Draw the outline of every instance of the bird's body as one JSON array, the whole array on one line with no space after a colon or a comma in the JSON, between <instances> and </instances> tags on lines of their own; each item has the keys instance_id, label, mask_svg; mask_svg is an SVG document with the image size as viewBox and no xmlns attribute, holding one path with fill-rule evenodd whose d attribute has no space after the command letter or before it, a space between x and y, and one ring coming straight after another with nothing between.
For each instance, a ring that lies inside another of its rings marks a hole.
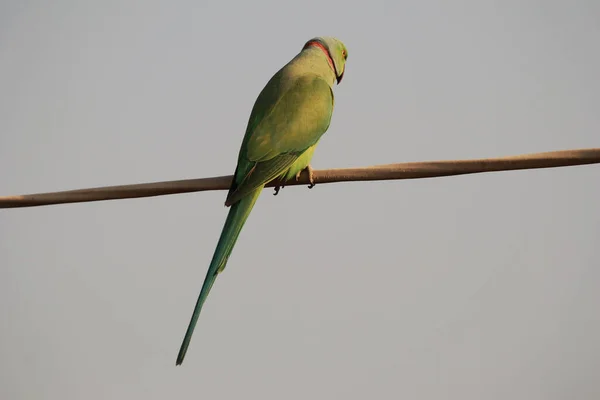
<instances>
[{"instance_id":1,"label":"bird's body","mask_svg":"<svg viewBox=\"0 0 600 400\"><path fill-rule=\"evenodd\" d=\"M310 161L318 142L329 126L333 110L334 100L332 88L336 80L341 82L348 52L342 42L333 38L316 38L307 42L301 52L271 78L259 95L253 107L242 143L234 176L225 204L231 207L223 228L177 359L177 365L182 363L202 306L217 276L224 268L242 228L265 184L277 179L283 182L292 179L305 169L310 169Z\"/></svg>"}]
</instances>

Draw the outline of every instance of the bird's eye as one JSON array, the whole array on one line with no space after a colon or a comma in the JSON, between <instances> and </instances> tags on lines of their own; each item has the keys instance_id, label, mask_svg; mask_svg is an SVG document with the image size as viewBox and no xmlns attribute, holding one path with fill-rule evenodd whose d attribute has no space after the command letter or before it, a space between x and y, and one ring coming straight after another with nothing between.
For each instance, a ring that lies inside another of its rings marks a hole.
<instances>
[{"instance_id":1,"label":"bird's eye","mask_svg":"<svg viewBox=\"0 0 600 400\"><path fill-rule=\"evenodd\" d=\"M347 58L347 54L346 50L342 50L342 55L345 59Z\"/></svg>"}]
</instances>

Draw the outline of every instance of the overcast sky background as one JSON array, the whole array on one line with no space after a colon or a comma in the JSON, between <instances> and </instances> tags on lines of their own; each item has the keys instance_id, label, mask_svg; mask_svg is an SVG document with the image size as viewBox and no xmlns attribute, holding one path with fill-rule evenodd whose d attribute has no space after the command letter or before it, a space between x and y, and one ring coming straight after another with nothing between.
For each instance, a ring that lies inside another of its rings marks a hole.
<instances>
[{"instance_id":1,"label":"overcast sky background","mask_svg":"<svg viewBox=\"0 0 600 400\"><path fill-rule=\"evenodd\" d=\"M0 211L0 399L163 399L167 398L346 399L596 399L600 397L600 167L584 166L408 181L335 184L288 188L275 197L265 190L246 225L225 272L220 275L205 306L183 366L175 367L176 356L226 215L225 191ZM18 194L232 174L252 104L267 80L314 36L333 35L344 41L350 52L344 81L335 89L336 107L330 128L319 145L312 163L316 169L415 161L489 157L600 146L600 4L596 1L316 1L288 2L260 0L250 2L166 1L0 1L0 195Z\"/></svg>"}]
</instances>

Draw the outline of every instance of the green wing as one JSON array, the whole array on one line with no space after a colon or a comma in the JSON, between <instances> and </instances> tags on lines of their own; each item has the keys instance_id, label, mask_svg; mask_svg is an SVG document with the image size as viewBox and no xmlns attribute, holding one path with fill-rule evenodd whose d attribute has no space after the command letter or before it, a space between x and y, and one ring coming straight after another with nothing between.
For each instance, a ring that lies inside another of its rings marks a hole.
<instances>
[{"instance_id":1,"label":"green wing","mask_svg":"<svg viewBox=\"0 0 600 400\"><path fill-rule=\"evenodd\" d=\"M248 129L239 156L234 181L226 199L226 205L230 205L282 174L290 167L303 152L317 142L329 126L333 109L333 93L329 84L317 75L308 74L298 78L278 97L280 77L269 83L259 97L252 112Z\"/></svg>"}]
</instances>

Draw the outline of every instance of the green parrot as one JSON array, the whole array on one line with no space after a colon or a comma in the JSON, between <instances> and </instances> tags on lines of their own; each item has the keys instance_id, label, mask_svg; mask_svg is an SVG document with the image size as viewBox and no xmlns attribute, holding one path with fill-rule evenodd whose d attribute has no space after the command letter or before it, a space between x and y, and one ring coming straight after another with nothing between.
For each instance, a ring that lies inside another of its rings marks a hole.
<instances>
[{"instance_id":1,"label":"green parrot","mask_svg":"<svg viewBox=\"0 0 600 400\"><path fill-rule=\"evenodd\" d=\"M335 81L340 83L344 74L346 60L348 55L345 45L333 37L318 37L308 41L297 55L271 78L259 95L253 107L242 143L233 180L225 202L230 208L176 361L179 366L183 361L202 307L219 273L223 271L241 230L264 186L275 179L281 184L293 178L298 179L303 169L308 171L312 188L314 184L312 169L309 164L319 140L329 127L334 105L333 86ZM277 185L275 195L280 190Z\"/></svg>"}]
</instances>

